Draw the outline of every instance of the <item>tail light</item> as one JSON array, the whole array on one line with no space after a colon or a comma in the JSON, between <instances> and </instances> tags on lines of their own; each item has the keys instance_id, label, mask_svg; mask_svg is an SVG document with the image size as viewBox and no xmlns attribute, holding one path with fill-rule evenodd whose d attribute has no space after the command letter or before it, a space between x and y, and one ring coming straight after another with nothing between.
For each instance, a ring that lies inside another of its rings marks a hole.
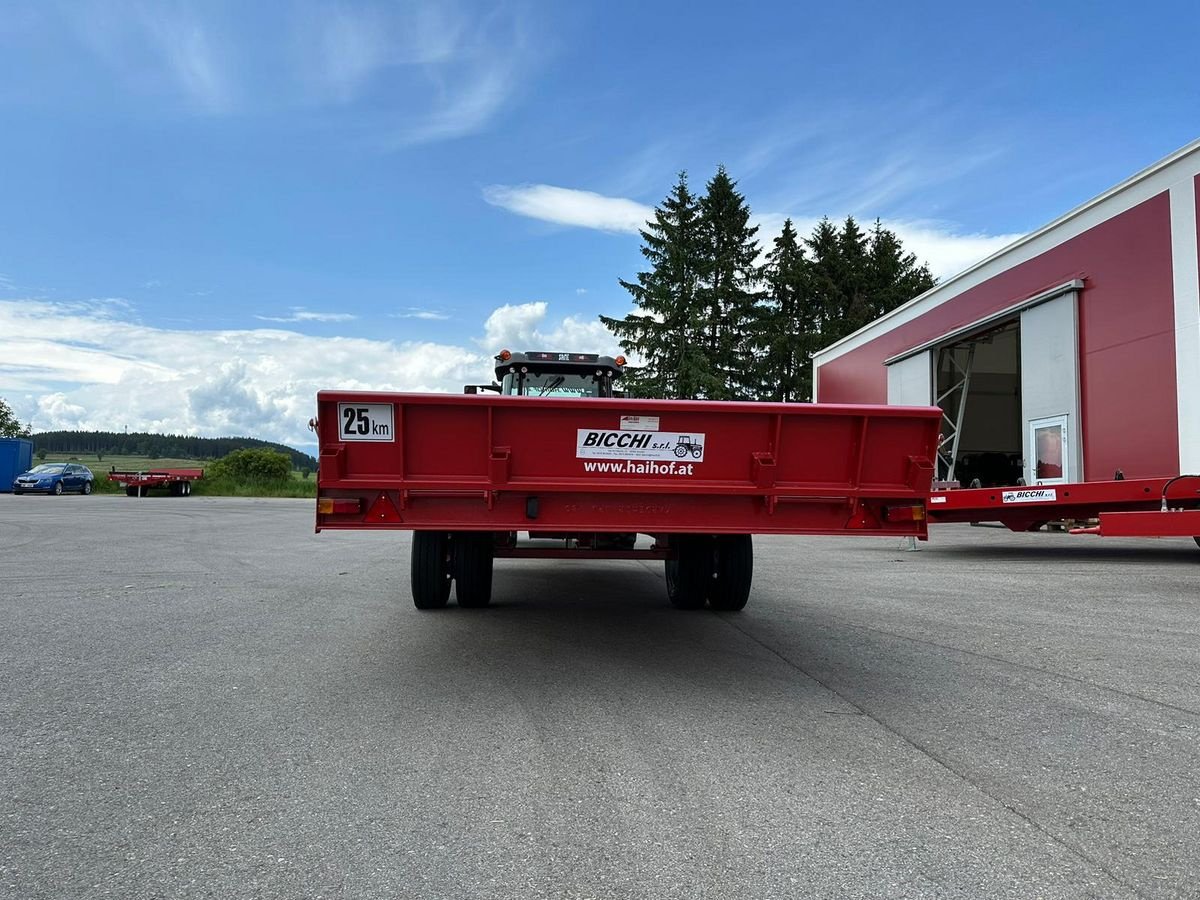
<instances>
[{"instance_id":1,"label":"tail light","mask_svg":"<svg viewBox=\"0 0 1200 900\"><path fill-rule=\"evenodd\" d=\"M913 505L890 506L884 508L883 513L884 521L893 522L922 521L926 519L926 512L924 504L911 504Z\"/></svg>"}]
</instances>

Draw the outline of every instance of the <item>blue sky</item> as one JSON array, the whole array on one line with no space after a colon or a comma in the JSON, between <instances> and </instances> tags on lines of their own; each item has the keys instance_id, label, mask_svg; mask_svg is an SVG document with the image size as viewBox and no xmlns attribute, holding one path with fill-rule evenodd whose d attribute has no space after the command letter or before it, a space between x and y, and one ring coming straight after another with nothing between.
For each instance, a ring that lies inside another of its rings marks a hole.
<instances>
[{"instance_id":1,"label":"blue sky","mask_svg":"<svg viewBox=\"0 0 1200 900\"><path fill-rule=\"evenodd\" d=\"M1198 137L1200 96L1190 72L1199 15L1195 3L755 3L440 3L0 2L0 393L34 429L73 427L251 434L301 446L318 387L449 390L486 376L488 357L501 347L610 350L614 346L594 318L631 307L616 279L633 277L642 262L635 228L685 168L699 189L720 163L738 180L768 240L785 215L806 227L823 215L882 219L946 277Z\"/></svg>"}]
</instances>

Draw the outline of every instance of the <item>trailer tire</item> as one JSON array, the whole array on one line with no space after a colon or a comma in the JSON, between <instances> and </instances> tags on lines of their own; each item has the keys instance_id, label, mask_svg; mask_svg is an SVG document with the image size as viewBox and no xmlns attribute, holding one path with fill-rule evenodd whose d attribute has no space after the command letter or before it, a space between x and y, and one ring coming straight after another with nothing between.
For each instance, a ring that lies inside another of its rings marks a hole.
<instances>
[{"instance_id":1,"label":"trailer tire","mask_svg":"<svg viewBox=\"0 0 1200 900\"><path fill-rule=\"evenodd\" d=\"M714 567L715 577L710 585L708 601L711 608L718 611L738 611L744 609L748 601L753 575L753 546L751 534L724 534L716 536L714 543L715 556Z\"/></svg>"},{"instance_id":2,"label":"trailer tire","mask_svg":"<svg viewBox=\"0 0 1200 900\"><path fill-rule=\"evenodd\" d=\"M411 557L411 590L415 608L422 610L444 608L448 601L450 589L449 543L447 534L443 532L419 531L413 533Z\"/></svg>"},{"instance_id":3,"label":"trailer tire","mask_svg":"<svg viewBox=\"0 0 1200 900\"><path fill-rule=\"evenodd\" d=\"M486 608L491 601L493 566L493 536L491 532L458 532L451 535L451 557L457 602L463 608Z\"/></svg>"},{"instance_id":4,"label":"trailer tire","mask_svg":"<svg viewBox=\"0 0 1200 900\"><path fill-rule=\"evenodd\" d=\"M713 538L709 535L679 535L671 538L671 545L675 548L676 556L665 561L666 584L669 602L676 609L694 610L702 608L707 600L713 571Z\"/></svg>"},{"instance_id":5,"label":"trailer tire","mask_svg":"<svg viewBox=\"0 0 1200 900\"><path fill-rule=\"evenodd\" d=\"M138 488L133 486L126 486L125 491L127 496L132 497L138 496Z\"/></svg>"},{"instance_id":6,"label":"trailer tire","mask_svg":"<svg viewBox=\"0 0 1200 900\"><path fill-rule=\"evenodd\" d=\"M1193 539L1197 545L1199 548L1200 546L1200 536L1195 536Z\"/></svg>"}]
</instances>

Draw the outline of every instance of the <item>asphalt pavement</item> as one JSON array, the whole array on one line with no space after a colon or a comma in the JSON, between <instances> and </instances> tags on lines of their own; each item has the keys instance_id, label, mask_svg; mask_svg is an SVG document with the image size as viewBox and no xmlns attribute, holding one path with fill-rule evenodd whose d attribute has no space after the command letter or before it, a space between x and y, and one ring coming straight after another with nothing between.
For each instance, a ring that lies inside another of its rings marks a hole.
<instances>
[{"instance_id":1,"label":"asphalt pavement","mask_svg":"<svg viewBox=\"0 0 1200 900\"><path fill-rule=\"evenodd\" d=\"M1189 540L1137 541L942 525L919 553L888 539L757 537L754 590L744 613L679 612L666 605L661 563L499 560L492 609L416 612L409 597L407 533L313 533L311 500L0 496L0 898L992 898L1200 897L1200 551Z\"/></svg>"}]
</instances>

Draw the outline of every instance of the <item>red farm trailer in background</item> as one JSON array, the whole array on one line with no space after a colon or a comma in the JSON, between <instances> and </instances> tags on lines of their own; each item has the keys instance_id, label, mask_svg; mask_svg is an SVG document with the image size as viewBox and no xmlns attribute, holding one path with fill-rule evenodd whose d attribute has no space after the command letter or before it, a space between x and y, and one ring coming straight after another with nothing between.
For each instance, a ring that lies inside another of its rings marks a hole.
<instances>
[{"instance_id":1,"label":"red farm trailer in background","mask_svg":"<svg viewBox=\"0 0 1200 900\"><path fill-rule=\"evenodd\" d=\"M459 606L478 607L490 603L493 559L501 558L659 559L665 562L669 602L678 608L742 609L749 595L753 567L751 534L850 534L926 538L926 509L941 412L932 408L623 399L611 390L623 360L584 354L509 354L497 356L500 383L463 395L319 392L315 429L320 447L316 529L397 529L414 531L411 568L412 600L421 610L446 606L453 581ZM634 547L636 533L652 537L650 547Z\"/></svg>"},{"instance_id":2,"label":"red farm trailer in background","mask_svg":"<svg viewBox=\"0 0 1200 900\"><path fill-rule=\"evenodd\" d=\"M1034 531L1053 521L1099 519L1099 526L1072 529L1072 533L1132 537L1152 537L1191 536L1200 544L1200 476L1183 475L1175 477L1001 487L936 490L929 497L928 511L931 523L997 522L1014 531Z\"/></svg>"},{"instance_id":3,"label":"red farm trailer in background","mask_svg":"<svg viewBox=\"0 0 1200 900\"><path fill-rule=\"evenodd\" d=\"M159 469L139 472L110 470L108 479L122 484L125 488L127 496L144 496L151 488L165 488L171 496L189 496L193 483L203 477L203 469L187 468L186 469Z\"/></svg>"}]
</instances>

